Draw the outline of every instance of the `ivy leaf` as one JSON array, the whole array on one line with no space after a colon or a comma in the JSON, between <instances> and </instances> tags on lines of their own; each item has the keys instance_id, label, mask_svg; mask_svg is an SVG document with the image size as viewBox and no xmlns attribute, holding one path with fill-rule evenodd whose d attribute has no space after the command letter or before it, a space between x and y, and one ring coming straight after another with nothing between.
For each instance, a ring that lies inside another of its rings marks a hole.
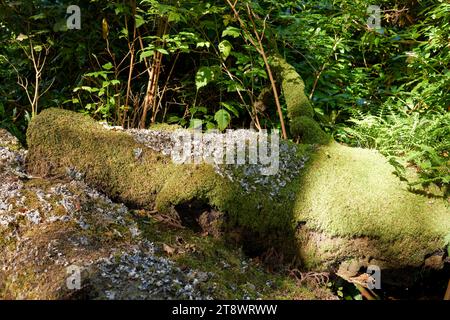
<instances>
[{"instance_id":1,"label":"ivy leaf","mask_svg":"<svg viewBox=\"0 0 450 320\"><path fill-rule=\"evenodd\" d=\"M227 40L222 40L224 41L220 42L218 47L222 57L225 61L230 54L232 49L232 47L231 43Z\"/></svg>"},{"instance_id":2,"label":"ivy leaf","mask_svg":"<svg viewBox=\"0 0 450 320\"><path fill-rule=\"evenodd\" d=\"M229 112L223 109L222 109L218 111L217 111L214 116L214 119L217 123L219 130L223 131L230 123L231 119Z\"/></svg>"}]
</instances>

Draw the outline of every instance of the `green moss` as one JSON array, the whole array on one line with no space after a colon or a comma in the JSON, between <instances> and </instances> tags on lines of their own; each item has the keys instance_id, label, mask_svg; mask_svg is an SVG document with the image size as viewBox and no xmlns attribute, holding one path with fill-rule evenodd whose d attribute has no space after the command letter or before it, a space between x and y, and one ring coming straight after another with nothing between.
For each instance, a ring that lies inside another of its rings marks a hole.
<instances>
[{"instance_id":1,"label":"green moss","mask_svg":"<svg viewBox=\"0 0 450 320\"><path fill-rule=\"evenodd\" d=\"M249 194L244 193L239 183L221 177L208 165L174 165L171 159L142 146L125 132L106 130L86 116L56 109L46 109L31 122L27 135L30 148L27 159L30 172L63 174L66 167L74 167L85 174L87 182L110 196L137 207L156 208L161 212L169 212L171 207L197 199L227 214L227 230L240 230L242 243L261 249L273 247L282 250L287 257L297 252L305 266L323 266L341 259L356 257L374 257L390 261L393 267L420 264L426 255L442 249L449 243L444 239L450 232L450 211L440 199L430 199L407 191L407 187L393 174L394 170L380 154L375 151L346 147L333 143L319 148L296 178L283 188L275 201L267 196L267 190L260 188ZM136 159L133 152L136 147L144 150L140 158ZM308 147L299 147L299 156L307 153Z\"/></svg>"},{"instance_id":2,"label":"green moss","mask_svg":"<svg viewBox=\"0 0 450 320\"><path fill-rule=\"evenodd\" d=\"M284 201L275 202L264 196L263 191L256 192L250 195L243 194L238 184L216 175L212 167L208 165L174 165L170 158L146 148L140 158L136 159L133 153L134 148L143 148L130 135L119 131L108 131L87 116L60 109L46 109L30 123L27 135L29 146L29 154L27 158L27 166L30 172L41 175L50 174L60 175L65 173L67 167L74 167L85 174L86 181L91 185L105 192L110 196L135 206L152 209L156 207L159 211L166 212L172 207L196 199L203 200L208 204L230 214L230 223L243 225L256 232L272 234L273 229L285 229L289 226L291 218ZM261 204L261 210L254 210Z\"/></svg>"},{"instance_id":3,"label":"green moss","mask_svg":"<svg viewBox=\"0 0 450 320\"><path fill-rule=\"evenodd\" d=\"M332 141L331 137L324 132L320 127L320 126L316 121L311 118L304 116L300 116L295 118L290 122L290 126L291 132L294 136L299 137L302 143L309 144L326 144Z\"/></svg>"},{"instance_id":4,"label":"green moss","mask_svg":"<svg viewBox=\"0 0 450 320\"><path fill-rule=\"evenodd\" d=\"M63 110L53 109L47 109L30 124L27 134L27 138L30 143L30 154L27 164L30 170L41 175L52 174L64 174L65 167L74 167L85 173L87 182L113 197L118 197L126 201L127 199L140 206L146 207L153 204L155 197L174 168L169 159L165 159L158 154L146 148L141 158L137 160L133 153L134 149L142 146L135 142L132 137L122 132L103 130L101 125L82 115Z\"/></svg>"},{"instance_id":5,"label":"green moss","mask_svg":"<svg viewBox=\"0 0 450 320\"><path fill-rule=\"evenodd\" d=\"M281 80L281 86L286 104L287 105L288 117L290 121L290 130L292 135L296 138L300 138L302 143L310 144L314 143L321 144L325 144L332 140L320 127L320 125L313 119L314 115L314 110L308 98L305 94L305 85L300 75L296 72L295 68L278 55L274 55L270 57L270 64L278 76Z\"/></svg>"},{"instance_id":6,"label":"green moss","mask_svg":"<svg viewBox=\"0 0 450 320\"><path fill-rule=\"evenodd\" d=\"M281 84L284 96L288 109L288 116L291 120L297 117L304 116L311 118L314 116L314 112L308 97L304 94L305 87L304 83L300 75L296 72L295 68L279 56L272 56L269 62L281 79Z\"/></svg>"},{"instance_id":7,"label":"green moss","mask_svg":"<svg viewBox=\"0 0 450 320\"><path fill-rule=\"evenodd\" d=\"M360 242L358 249L368 256L377 251L390 260L392 264L406 262L420 264L427 253L434 252L444 248L446 244L445 236L450 233L450 208L440 199L428 198L409 192L406 184L402 183L393 173L394 169L383 156L373 150L350 148L334 143L320 148L309 163L308 167L297 182L302 191L297 193L294 209L295 218L299 221L305 221L308 228L327 235L329 248L321 244L319 252L331 251L344 246L344 241L332 238L360 238L367 237L366 241ZM348 253L352 252L352 248L348 247ZM357 255L355 249L353 254Z\"/></svg>"},{"instance_id":8,"label":"green moss","mask_svg":"<svg viewBox=\"0 0 450 320\"><path fill-rule=\"evenodd\" d=\"M159 123L155 123L151 125L149 129L151 130L164 131L174 131L182 128L181 126L176 124Z\"/></svg>"}]
</instances>

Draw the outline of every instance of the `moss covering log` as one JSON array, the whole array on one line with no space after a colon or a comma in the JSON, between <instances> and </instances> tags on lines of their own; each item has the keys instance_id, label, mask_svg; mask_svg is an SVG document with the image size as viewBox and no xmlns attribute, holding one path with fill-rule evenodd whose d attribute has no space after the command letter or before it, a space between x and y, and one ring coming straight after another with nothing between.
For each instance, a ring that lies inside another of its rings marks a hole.
<instances>
[{"instance_id":1,"label":"moss covering log","mask_svg":"<svg viewBox=\"0 0 450 320\"><path fill-rule=\"evenodd\" d=\"M341 261L356 260L363 265L376 262L383 268L392 269L423 266L427 257L435 255L444 258L450 235L450 209L442 199L434 199L409 192L406 185L393 174L394 168L377 151L346 147L333 142L315 149L302 145L297 146L297 156L310 158L291 181L281 188L275 199L271 198L264 187L258 187L250 193L244 191L239 183L221 176L209 165L174 165L171 158L155 151L138 142L126 131L108 130L87 116L59 109L47 109L31 121L27 134L29 149L27 160L28 170L36 175L64 175L68 167L84 173L86 182L114 198L134 206L168 212L175 207L195 201L200 201L226 214L227 220L226 230L230 233L240 229L239 236L243 245L264 248L276 247L287 256L295 255L305 268L326 269L338 266ZM136 158L135 149L143 149L142 154Z\"/></svg>"},{"instance_id":2,"label":"moss covering log","mask_svg":"<svg viewBox=\"0 0 450 320\"><path fill-rule=\"evenodd\" d=\"M288 115L290 122L290 133L296 138L300 138L302 143L310 144L314 143L321 144L325 144L331 141L331 137L326 134L321 128L319 124L313 119L314 115L314 111L310 101L304 92L305 88L304 82L293 66L288 63L285 59L278 55L273 55L270 59L271 66L276 72L278 79L280 79L282 90L287 107Z\"/></svg>"}]
</instances>

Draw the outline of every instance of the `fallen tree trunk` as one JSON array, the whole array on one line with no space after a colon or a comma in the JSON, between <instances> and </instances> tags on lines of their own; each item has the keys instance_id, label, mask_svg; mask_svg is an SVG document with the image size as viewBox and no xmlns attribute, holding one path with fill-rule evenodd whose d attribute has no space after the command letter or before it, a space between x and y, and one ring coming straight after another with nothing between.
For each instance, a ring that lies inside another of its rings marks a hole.
<instances>
[{"instance_id":1,"label":"fallen tree trunk","mask_svg":"<svg viewBox=\"0 0 450 320\"><path fill-rule=\"evenodd\" d=\"M176 209L181 217L183 209L196 207L204 211L205 205L226 215L224 230L235 235L249 251L259 251L273 247L288 257L296 257L305 269L323 270L338 267L343 262L356 261L358 268L374 263L384 269L403 269L428 265L435 268L441 268L446 257L450 233L450 210L443 200L430 198L409 192L406 185L393 174L394 170L382 155L372 150L345 147L334 142L318 147L280 142L280 171L274 176L263 176L256 174L246 165L227 171L221 171L209 164L175 165L169 156L157 151L166 147L167 131L137 130L132 131L110 130L86 116L68 111L48 108L31 121L27 134L29 152L27 158L28 172L37 175L65 174L68 168L82 172L88 184L129 205L166 212ZM152 137L145 143L144 135ZM156 145L160 137L162 145Z\"/></svg>"}]
</instances>

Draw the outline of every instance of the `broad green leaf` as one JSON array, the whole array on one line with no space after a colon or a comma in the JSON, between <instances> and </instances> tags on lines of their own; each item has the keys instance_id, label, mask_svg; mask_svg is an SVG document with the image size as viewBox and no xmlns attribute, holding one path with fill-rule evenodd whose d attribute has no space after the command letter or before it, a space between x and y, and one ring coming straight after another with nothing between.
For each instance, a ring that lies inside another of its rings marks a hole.
<instances>
[{"instance_id":1,"label":"broad green leaf","mask_svg":"<svg viewBox=\"0 0 450 320\"><path fill-rule=\"evenodd\" d=\"M107 70L111 70L113 67L112 63L110 62L107 63L102 66L103 69Z\"/></svg>"},{"instance_id":2,"label":"broad green leaf","mask_svg":"<svg viewBox=\"0 0 450 320\"><path fill-rule=\"evenodd\" d=\"M166 49L162 48L158 48L155 50L165 55L168 55L169 53Z\"/></svg>"},{"instance_id":3,"label":"broad green leaf","mask_svg":"<svg viewBox=\"0 0 450 320\"><path fill-rule=\"evenodd\" d=\"M200 129L202 128L202 124L203 124L202 120L198 119L194 119L196 118L190 120L189 128L192 129Z\"/></svg>"},{"instance_id":4,"label":"broad green leaf","mask_svg":"<svg viewBox=\"0 0 450 320\"><path fill-rule=\"evenodd\" d=\"M195 106L197 107L193 107L189 108L190 113L194 116L197 112L200 112L204 114L207 114L207 108L202 106Z\"/></svg>"},{"instance_id":5,"label":"broad green leaf","mask_svg":"<svg viewBox=\"0 0 450 320\"><path fill-rule=\"evenodd\" d=\"M220 105L222 106L226 109L233 113L236 117L239 117L239 112L231 103L225 102L221 102Z\"/></svg>"},{"instance_id":6,"label":"broad green leaf","mask_svg":"<svg viewBox=\"0 0 450 320\"><path fill-rule=\"evenodd\" d=\"M168 22L178 22L180 21L182 17L179 13L172 11L170 13L169 11L168 18Z\"/></svg>"},{"instance_id":7,"label":"broad green leaf","mask_svg":"<svg viewBox=\"0 0 450 320\"><path fill-rule=\"evenodd\" d=\"M210 46L210 42L208 41L199 41L201 42L197 42L196 46L197 48L201 47L205 47L209 48Z\"/></svg>"},{"instance_id":8,"label":"broad green leaf","mask_svg":"<svg viewBox=\"0 0 450 320\"><path fill-rule=\"evenodd\" d=\"M227 40L222 40L224 41L220 42L218 47L220 52L223 59L228 59L226 58L230 55L232 48L232 47L231 43Z\"/></svg>"},{"instance_id":9,"label":"broad green leaf","mask_svg":"<svg viewBox=\"0 0 450 320\"><path fill-rule=\"evenodd\" d=\"M145 22L144 18L140 15L135 15L135 22L136 28L138 28L144 24Z\"/></svg>"},{"instance_id":10,"label":"broad green leaf","mask_svg":"<svg viewBox=\"0 0 450 320\"><path fill-rule=\"evenodd\" d=\"M235 27L229 26L222 32L222 37L229 36L233 37L234 38L238 38L241 34L239 29Z\"/></svg>"},{"instance_id":11,"label":"broad green leaf","mask_svg":"<svg viewBox=\"0 0 450 320\"><path fill-rule=\"evenodd\" d=\"M200 67L196 74L195 81L197 89L197 90L205 86L209 83L216 80L220 71L220 67L218 66L211 66L213 67L206 66L202 66L204 67Z\"/></svg>"},{"instance_id":12,"label":"broad green leaf","mask_svg":"<svg viewBox=\"0 0 450 320\"><path fill-rule=\"evenodd\" d=\"M53 26L53 31L56 32L64 32L68 30L67 25L67 23L65 19L59 19Z\"/></svg>"},{"instance_id":13,"label":"broad green leaf","mask_svg":"<svg viewBox=\"0 0 450 320\"><path fill-rule=\"evenodd\" d=\"M231 120L231 117L227 110L222 109L218 111L217 111L214 116L214 119L217 123L219 130L224 131L229 124Z\"/></svg>"},{"instance_id":14,"label":"broad green leaf","mask_svg":"<svg viewBox=\"0 0 450 320\"><path fill-rule=\"evenodd\" d=\"M208 121L207 123L206 121L206 128L207 130L211 130L216 129L216 125L213 123Z\"/></svg>"},{"instance_id":15,"label":"broad green leaf","mask_svg":"<svg viewBox=\"0 0 450 320\"><path fill-rule=\"evenodd\" d=\"M167 122L170 123L175 123L179 122L182 118L178 117L180 116L175 115L171 115L167 118Z\"/></svg>"},{"instance_id":16,"label":"broad green leaf","mask_svg":"<svg viewBox=\"0 0 450 320\"><path fill-rule=\"evenodd\" d=\"M140 55L140 62L142 62L145 58L150 57L154 55L154 51L152 50L145 50L147 51L143 51Z\"/></svg>"}]
</instances>

